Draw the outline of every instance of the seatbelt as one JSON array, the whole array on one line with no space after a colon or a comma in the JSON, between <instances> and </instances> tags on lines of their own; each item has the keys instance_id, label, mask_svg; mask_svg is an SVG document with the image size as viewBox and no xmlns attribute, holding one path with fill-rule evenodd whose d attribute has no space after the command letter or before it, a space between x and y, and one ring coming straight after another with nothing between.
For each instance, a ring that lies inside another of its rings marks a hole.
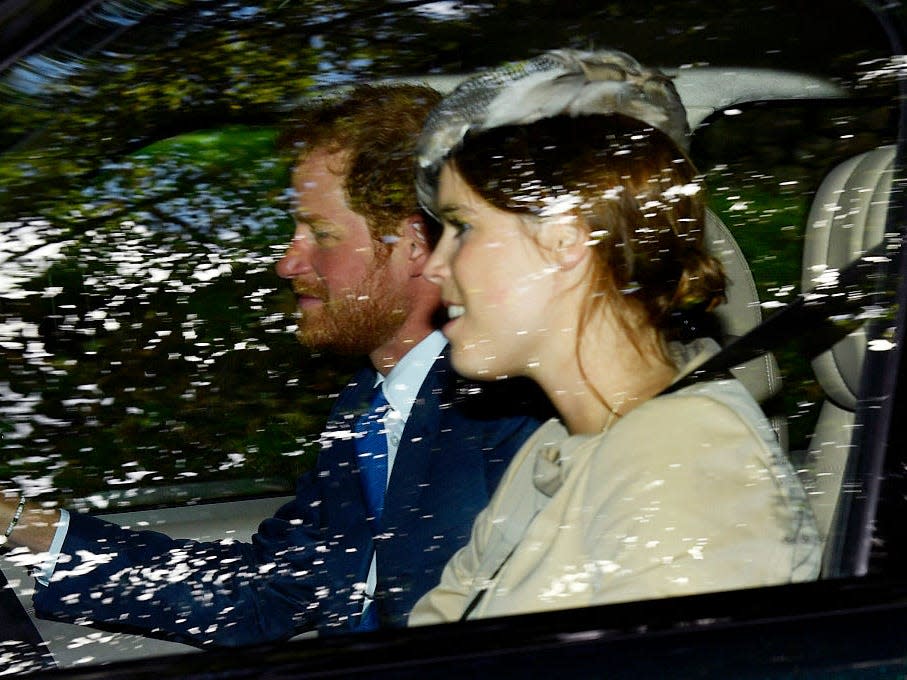
<instances>
[{"instance_id":1,"label":"seatbelt","mask_svg":"<svg viewBox=\"0 0 907 680\"><path fill-rule=\"evenodd\" d=\"M786 344L795 346L803 356L811 359L825 352L868 320L881 317L888 313L885 304L894 294L878 284L885 281L884 269L879 266L899 251L899 243L890 244L883 241L841 270L828 269L820 275L820 283L808 292L801 293L790 303L767 318L760 324L726 346L698 367L669 386L661 394L672 393L698 382L726 378L730 369L741 365Z\"/></svg>"},{"instance_id":2,"label":"seatbelt","mask_svg":"<svg viewBox=\"0 0 907 680\"><path fill-rule=\"evenodd\" d=\"M13 590L9 585L5 575L0 570L0 648L10 661L5 667L10 669L15 668L17 673L28 673L55 668L56 665L43 639Z\"/></svg>"},{"instance_id":3,"label":"seatbelt","mask_svg":"<svg viewBox=\"0 0 907 680\"><path fill-rule=\"evenodd\" d=\"M893 298L891 293L877 283L885 281L884 268L879 266L898 254L899 242L890 244L884 241L841 270L828 269L819 276L820 283L808 292L801 293L790 303L770 316L750 331L730 343L698 367L663 390L657 396L672 393L698 382L729 378L731 369L771 351L786 343L796 343L803 355L811 359L825 352L868 320L881 317L886 313L885 302ZM490 583L477 592L458 620L465 621L482 600L490 586ZM489 581L494 579L516 550L516 545L495 570ZM898 233L891 236L901 239Z\"/></svg>"}]
</instances>

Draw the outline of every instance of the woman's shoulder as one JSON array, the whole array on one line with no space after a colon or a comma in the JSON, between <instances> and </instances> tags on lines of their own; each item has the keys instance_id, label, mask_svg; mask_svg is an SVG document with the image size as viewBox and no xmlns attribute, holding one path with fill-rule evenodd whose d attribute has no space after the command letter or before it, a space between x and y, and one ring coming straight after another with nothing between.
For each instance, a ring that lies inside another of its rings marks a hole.
<instances>
[{"instance_id":1,"label":"woman's shoulder","mask_svg":"<svg viewBox=\"0 0 907 680\"><path fill-rule=\"evenodd\" d=\"M710 419L718 418L725 421L735 421L750 431L772 449L778 448L777 436L764 412L748 390L739 380L731 377L726 379L703 381L653 400L653 406L661 411L675 411L681 403L687 404L687 408L698 409L693 415L696 424L708 426Z\"/></svg>"},{"instance_id":2,"label":"woman's shoulder","mask_svg":"<svg viewBox=\"0 0 907 680\"><path fill-rule=\"evenodd\" d=\"M628 413L622 420L627 421L634 419L650 419L668 416L675 411L691 412L705 409L711 414L727 410L743 419L757 421L765 418L764 413L743 384L734 378L718 380L710 380L692 384L676 391L654 397ZM704 416L695 420L705 420Z\"/></svg>"},{"instance_id":3,"label":"woman's shoulder","mask_svg":"<svg viewBox=\"0 0 907 680\"><path fill-rule=\"evenodd\" d=\"M729 377L721 380L703 380L651 401L650 408L662 411L678 408L678 402L685 400L706 400L699 403L713 411L728 411L757 430L760 436L769 436L769 443L774 440L774 432L760 407L744 384L735 378ZM712 338L699 338L685 344L674 342L668 346L669 355L679 369L678 379L689 374L721 350L719 346Z\"/></svg>"},{"instance_id":4,"label":"woman's shoulder","mask_svg":"<svg viewBox=\"0 0 907 680\"><path fill-rule=\"evenodd\" d=\"M652 398L627 413L603 432L598 434L570 435L559 420L552 419L543 424L525 443L522 452L528 458L549 460L559 466L571 467L596 451L616 450L620 458L626 462L626 451L633 451L636 463L643 463L645 451L676 450L690 446L720 449L730 447L760 449L759 458L776 453L777 441L771 426L758 405L742 384L733 379L695 384L676 392Z\"/></svg>"},{"instance_id":5,"label":"woman's shoulder","mask_svg":"<svg viewBox=\"0 0 907 680\"><path fill-rule=\"evenodd\" d=\"M651 401L652 405L662 409L675 408L678 401L685 400L703 400L714 403L713 408L721 405L748 419L757 420L764 418L764 413L742 382L732 377L718 380L704 380L670 393L657 397Z\"/></svg>"},{"instance_id":6,"label":"woman's shoulder","mask_svg":"<svg viewBox=\"0 0 907 680\"><path fill-rule=\"evenodd\" d=\"M727 462L728 458L761 459L764 464L773 465L783 456L773 429L761 409L742 384L733 379L698 383L675 392L653 398L628 413L603 436L598 438L597 447L621 450L631 446L637 455L637 463L642 465L651 456L659 459L668 451L676 453L686 449L701 460L717 457Z\"/></svg>"}]
</instances>

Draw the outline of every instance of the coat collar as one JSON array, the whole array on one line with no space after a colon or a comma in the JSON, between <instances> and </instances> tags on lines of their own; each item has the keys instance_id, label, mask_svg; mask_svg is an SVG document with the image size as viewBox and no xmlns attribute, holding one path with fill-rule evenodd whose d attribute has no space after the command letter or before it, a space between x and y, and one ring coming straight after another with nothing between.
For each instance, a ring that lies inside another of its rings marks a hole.
<instances>
[{"instance_id":1,"label":"coat collar","mask_svg":"<svg viewBox=\"0 0 907 680\"><path fill-rule=\"evenodd\" d=\"M428 372L412 405L412 409L404 427L398 452L389 480L385 502L385 513L382 519L382 525L390 530L405 523L412 514L409 509L418 505L431 462L432 451L422 450L430 446L441 427L442 411L450 405L454 397L454 382L448 354L449 348L445 347Z\"/></svg>"},{"instance_id":2,"label":"coat collar","mask_svg":"<svg viewBox=\"0 0 907 680\"><path fill-rule=\"evenodd\" d=\"M598 434L570 435L558 419L551 419L538 430L544 441L554 442L539 447L534 463L533 483L540 492L549 497L553 496L562 486L575 460L575 452L592 438L602 436ZM670 343L668 350L671 358L679 370L678 379L693 370L719 350L717 343L709 338L699 338L687 344Z\"/></svg>"}]
</instances>

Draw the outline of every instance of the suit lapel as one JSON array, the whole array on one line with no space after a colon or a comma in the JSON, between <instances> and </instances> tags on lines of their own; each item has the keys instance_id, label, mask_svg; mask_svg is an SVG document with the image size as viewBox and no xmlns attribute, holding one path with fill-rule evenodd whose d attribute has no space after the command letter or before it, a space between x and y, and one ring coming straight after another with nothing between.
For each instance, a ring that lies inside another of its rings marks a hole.
<instances>
[{"instance_id":1,"label":"suit lapel","mask_svg":"<svg viewBox=\"0 0 907 680\"><path fill-rule=\"evenodd\" d=\"M368 400L375 378L374 369L363 369L350 381L337 400L322 437L322 451L319 457L319 481L324 509L322 513L322 530L326 531L328 543L339 541L332 549L338 554L338 561L331 563L327 570L333 584L330 590L333 601L331 608L339 615L348 616L349 626L355 626L363 605L360 600L352 598L350 574L356 574L354 582L364 582L367 576L373 548L372 532L366 521L366 505L359 476L358 461L352 434L354 424L359 415L368 408Z\"/></svg>"},{"instance_id":2,"label":"suit lapel","mask_svg":"<svg viewBox=\"0 0 907 680\"><path fill-rule=\"evenodd\" d=\"M432 445L441 426L442 404L450 402L450 364L445 351L432 366L419 391L403 432L389 481L385 503L385 511L382 526L386 531L398 531L413 520L413 510L419 506L420 497L425 489L432 457Z\"/></svg>"},{"instance_id":3,"label":"suit lapel","mask_svg":"<svg viewBox=\"0 0 907 680\"><path fill-rule=\"evenodd\" d=\"M364 495L359 477L358 460L352 433L355 421L368 407L368 400L375 378L374 369L363 369L354 378L338 399L322 437L323 449L320 458L325 461L322 471L327 473L323 495L325 502L332 508L330 524L331 529L347 529L365 524L366 507Z\"/></svg>"}]
</instances>

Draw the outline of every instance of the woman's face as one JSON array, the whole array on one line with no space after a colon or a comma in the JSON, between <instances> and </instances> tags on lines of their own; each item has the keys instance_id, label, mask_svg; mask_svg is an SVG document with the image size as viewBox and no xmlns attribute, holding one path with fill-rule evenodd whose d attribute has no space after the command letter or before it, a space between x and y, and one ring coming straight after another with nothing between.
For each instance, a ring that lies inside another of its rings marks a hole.
<instances>
[{"instance_id":1,"label":"woman's face","mask_svg":"<svg viewBox=\"0 0 907 680\"><path fill-rule=\"evenodd\" d=\"M483 200L448 163L441 171L438 199L443 234L425 269L425 277L441 287L442 298L451 319L442 329L452 345L452 362L457 371L468 377L484 379L531 374L546 354L545 349L557 334L553 309L554 287L552 277L557 268L545 257L531 230L536 228L519 215L498 209Z\"/></svg>"}]
</instances>

